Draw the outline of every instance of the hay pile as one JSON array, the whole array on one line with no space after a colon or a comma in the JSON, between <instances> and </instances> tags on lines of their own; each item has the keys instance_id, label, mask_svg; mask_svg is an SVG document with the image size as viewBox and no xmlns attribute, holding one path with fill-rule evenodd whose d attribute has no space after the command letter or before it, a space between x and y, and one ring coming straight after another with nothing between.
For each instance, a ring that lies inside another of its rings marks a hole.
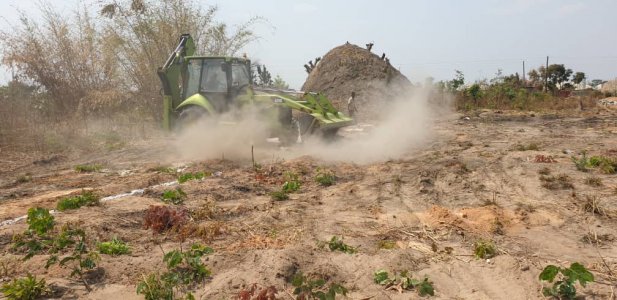
<instances>
[{"instance_id":1,"label":"hay pile","mask_svg":"<svg viewBox=\"0 0 617 300\"><path fill-rule=\"evenodd\" d=\"M391 100L400 95L401 91L411 87L411 82L386 60L382 60L380 56L356 45L347 43L331 50L325 55L310 73L302 88L303 91L324 93L340 111L347 113L347 101L353 90L356 94L356 100L358 111L357 119L371 119L385 101Z\"/></svg>"}]
</instances>

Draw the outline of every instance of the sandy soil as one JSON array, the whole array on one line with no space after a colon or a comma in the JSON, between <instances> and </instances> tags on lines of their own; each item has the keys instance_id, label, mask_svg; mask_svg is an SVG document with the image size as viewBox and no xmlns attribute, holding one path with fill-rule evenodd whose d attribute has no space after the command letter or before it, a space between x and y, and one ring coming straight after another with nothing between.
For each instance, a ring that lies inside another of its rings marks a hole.
<instances>
[{"instance_id":1,"label":"sandy soil","mask_svg":"<svg viewBox=\"0 0 617 300\"><path fill-rule=\"evenodd\" d=\"M156 234L143 228L143 215L150 205L163 205L159 199L164 187L150 188L143 194L106 201L101 205L55 214L59 223L78 222L86 229L93 243L116 236L130 243L132 254L114 257L102 255L99 269L93 277L93 291L88 293L80 283L70 279L68 270L55 266L47 270L43 268L47 256L39 255L22 263L20 255L10 251L12 236L27 228L23 220L0 227L2 275L4 281L30 272L45 278L60 290L59 297L97 299L142 299L134 291L143 274L162 269L162 252L187 246L196 241L209 245L217 251L206 262L213 272L212 278L195 290L200 299L231 299L242 289L254 283L264 286L275 285L282 299L291 299L292 288L289 280L295 272L322 276L349 289L348 299L418 299L416 292L387 290L373 282L373 272L379 269L394 271L409 270L416 279L428 276L434 284L437 299L543 299L538 274L546 264L568 265L580 261L596 275L596 282L578 291L588 299L609 299L617 282L616 214L617 210L617 175L577 171L570 157L584 150L590 155L614 155L617 150L617 114L606 111L587 115L567 116L484 111L478 114L435 123L434 137L430 143L396 160L363 165L351 163L327 163L308 157L283 160L273 158L260 160L261 172L254 171L249 161L208 160L188 164L168 157L165 142L136 143L127 149L81 156L4 153L0 178L0 222L24 215L30 206L54 208L58 199L85 189L94 189L103 197L173 181L176 177L156 170L159 165L187 166L187 171L221 171L221 175L180 184L188 196L184 204L188 209L211 208L213 217L191 221L210 230L199 236L191 236L182 242L176 233ZM286 171L299 173L303 186L286 201L273 201L268 193L279 189ZM548 189L542 186L539 171L544 168L553 175L567 174L573 189ZM475 259L472 245L479 239L492 239L500 254L489 260ZM318 245L334 236L344 237L344 242L360 249L354 254L333 252ZM334 186L321 187L313 179L319 167L333 170L339 179ZM105 169L94 173L79 173L73 170L75 163L102 163ZM598 199L603 215L586 211L585 206L588 196ZM584 182L591 176L601 178L602 186L590 186ZM538 150L517 151L517 145L538 144ZM380 249L380 241L395 241L395 249ZM552 156L554 163L535 162L539 155ZM16 182L25 173L32 174L32 181Z\"/></svg>"}]
</instances>

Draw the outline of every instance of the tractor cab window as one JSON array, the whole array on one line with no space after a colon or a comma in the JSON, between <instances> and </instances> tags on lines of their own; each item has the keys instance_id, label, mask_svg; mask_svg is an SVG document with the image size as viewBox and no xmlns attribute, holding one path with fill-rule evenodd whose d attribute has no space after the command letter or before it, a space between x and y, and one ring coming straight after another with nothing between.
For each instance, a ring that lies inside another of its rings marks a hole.
<instances>
[{"instance_id":1,"label":"tractor cab window","mask_svg":"<svg viewBox=\"0 0 617 300\"><path fill-rule=\"evenodd\" d=\"M240 88L248 86L250 81L250 76L246 64L233 63L231 66L232 76L232 87L235 88Z\"/></svg>"},{"instance_id":2,"label":"tractor cab window","mask_svg":"<svg viewBox=\"0 0 617 300\"><path fill-rule=\"evenodd\" d=\"M184 97L186 98L191 96L199 92L199 81L201 73L202 60L189 60L188 69L188 77L185 79L186 83L184 87Z\"/></svg>"},{"instance_id":3,"label":"tractor cab window","mask_svg":"<svg viewBox=\"0 0 617 300\"><path fill-rule=\"evenodd\" d=\"M224 60L204 60L203 62L201 78L201 91L206 92L218 92L223 93L227 92L227 80L226 73L224 67Z\"/></svg>"}]
</instances>

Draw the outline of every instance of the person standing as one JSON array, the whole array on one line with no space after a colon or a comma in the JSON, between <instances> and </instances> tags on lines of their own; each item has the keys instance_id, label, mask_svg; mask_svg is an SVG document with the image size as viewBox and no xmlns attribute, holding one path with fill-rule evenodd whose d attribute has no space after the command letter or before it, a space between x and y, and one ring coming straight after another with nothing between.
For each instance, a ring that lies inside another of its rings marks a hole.
<instances>
[{"instance_id":1,"label":"person standing","mask_svg":"<svg viewBox=\"0 0 617 300\"><path fill-rule=\"evenodd\" d=\"M355 92L352 91L351 96L348 100L347 103L347 108L349 116L353 118L357 113L357 109L355 101Z\"/></svg>"}]
</instances>

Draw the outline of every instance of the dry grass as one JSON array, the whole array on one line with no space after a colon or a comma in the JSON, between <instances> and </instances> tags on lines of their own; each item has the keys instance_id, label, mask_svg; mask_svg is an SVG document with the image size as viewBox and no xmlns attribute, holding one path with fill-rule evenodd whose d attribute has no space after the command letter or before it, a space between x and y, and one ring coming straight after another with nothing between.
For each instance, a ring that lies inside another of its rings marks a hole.
<instances>
[{"instance_id":1,"label":"dry grass","mask_svg":"<svg viewBox=\"0 0 617 300\"><path fill-rule=\"evenodd\" d=\"M574 189L574 185L572 184L571 179L568 175L564 174L561 174L557 176L540 176L540 180L542 181L542 187L543 187L550 190L569 189Z\"/></svg>"},{"instance_id":2,"label":"dry grass","mask_svg":"<svg viewBox=\"0 0 617 300\"><path fill-rule=\"evenodd\" d=\"M587 177L584 181L584 183L590 186L597 187L599 187L603 185L601 178L594 176L590 177Z\"/></svg>"}]
</instances>

